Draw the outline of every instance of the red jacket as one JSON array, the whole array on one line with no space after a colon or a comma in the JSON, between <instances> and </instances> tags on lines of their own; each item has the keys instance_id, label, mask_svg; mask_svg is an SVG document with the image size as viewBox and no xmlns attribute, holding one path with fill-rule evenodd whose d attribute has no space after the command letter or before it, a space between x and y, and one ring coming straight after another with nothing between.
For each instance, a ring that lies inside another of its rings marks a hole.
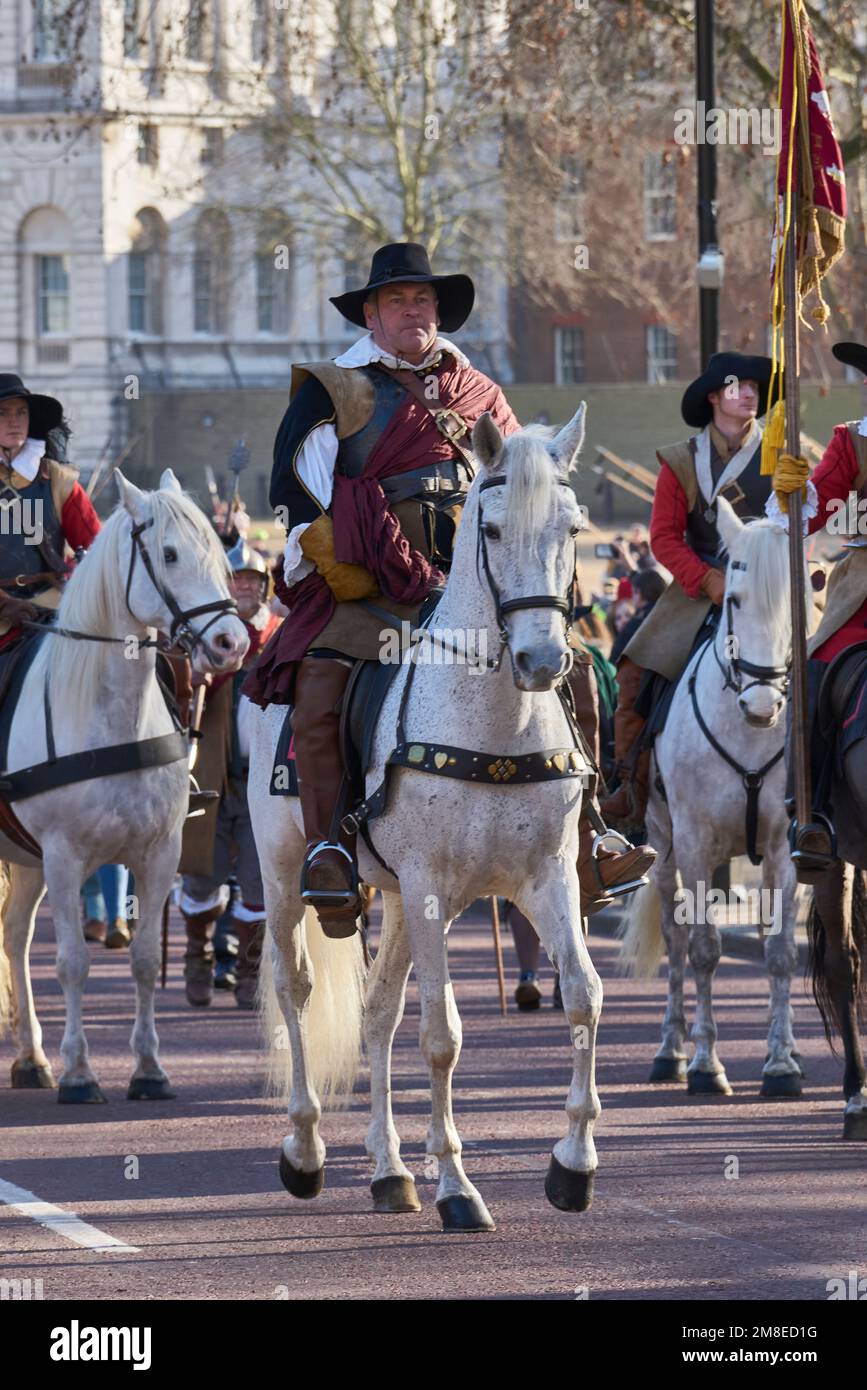
<instances>
[{"instance_id":1,"label":"red jacket","mask_svg":"<svg viewBox=\"0 0 867 1390\"><path fill-rule=\"evenodd\" d=\"M832 437L820 463L811 477L818 496L818 516L809 520L808 533L812 534L825 526L837 509L832 504L836 502L845 504L854 485L858 470L858 462L855 448L846 425L842 424L835 427ZM860 608L813 653L813 659L827 662L848 646L867 637L867 598Z\"/></svg>"},{"instance_id":2,"label":"red jacket","mask_svg":"<svg viewBox=\"0 0 867 1390\"><path fill-rule=\"evenodd\" d=\"M690 598L699 598L703 577L711 567L696 554L684 538L689 511L686 495L671 468L663 462L657 479L650 526L650 546L655 559L668 570Z\"/></svg>"}]
</instances>

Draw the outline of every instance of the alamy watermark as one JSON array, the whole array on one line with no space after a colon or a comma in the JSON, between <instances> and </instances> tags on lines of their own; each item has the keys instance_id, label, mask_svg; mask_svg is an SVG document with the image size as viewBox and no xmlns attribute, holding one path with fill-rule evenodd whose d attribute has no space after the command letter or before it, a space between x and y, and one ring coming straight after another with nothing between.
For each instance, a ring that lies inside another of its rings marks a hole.
<instances>
[{"instance_id":1,"label":"alamy watermark","mask_svg":"<svg viewBox=\"0 0 867 1390\"><path fill-rule=\"evenodd\" d=\"M488 649L486 628L456 628L414 629L409 621L402 619L400 629L380 629L380 644L378 658L381 664L401 664L408 660L416 664L441 666L465 665L469 670L480 672L487 669Z\"/></svg>"},{"instance_id":2,"label":"alamy watermark","mask_svg":"<svg viewBox=\"0 0 867 1390\"><path fill-rule=\"evenodd\" d=\"M677 925L760 925L768 929L768 935L778 934L782 929L782 891L777 888L772 889L734 885L728 892L708 886L704 879L696 882L695 892L689 888L679 888L674 895L674 920Z\"/></svg>"},{"instance_id":3,"label":"alamy watermark","mask_svg":"<svg viewBox=\"0 0 867 1390\"><path fill-rule=\"evenodd\" d=\"M692 107L678 108L674 114L674 142L679 145L756 145L762 148L766 155L777 155L781 147L782 114L780 108L708 108L706 103L700 100Z\"/></svg>"},{"instance_id":4,"label":"alamy watermark","mask_svg":"<svg viewBox=\"0 0 867 1390\"><path fill-rule=\"evenodd\" d=\"M0 503L0 536L22 536L26 545L40 545L44 538L43 513L43 503L41 499L25 498L16 498L11 501Z\"/></svg>"}]
</instances>

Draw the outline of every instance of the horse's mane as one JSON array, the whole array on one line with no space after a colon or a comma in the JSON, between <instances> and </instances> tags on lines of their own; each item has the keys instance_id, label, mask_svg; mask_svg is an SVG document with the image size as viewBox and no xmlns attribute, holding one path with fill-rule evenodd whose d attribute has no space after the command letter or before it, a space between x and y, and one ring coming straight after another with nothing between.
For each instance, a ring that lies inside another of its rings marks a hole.
<instances>
[{"instance_id":1,"label":"horse's mane","mask_svg":"<svg viewBox=\"0 0 867 1390\"><path fill-rule=\"evenodd\" d=\"M746 562L750 596L755 602L760 620L767 629L770 641L775 646L784 645L788 638L790 620L788 540L787 532L769 518L763 518L745 525L731 548L730 557ZM806 587L806 597L808 628L812 612L812 589L808 579Z\"/></svg>"},{"instance_id":2,"label":"horse's mane","mask_svg":"<svg viewBox=\"0 0 867 1390\"><path fill-rule=\"evenodd\" d=\"M124 536L129 536L130 513L120 503L103 525L83 561L76 568L66 586L57 611L57 626L96 635L123 634L125 619L133 627L125 603L126 565L121 573ZM200 573L221 574L228 582L229 568L220 540L191 496L172 489L163 489L145 494L154 523L143 535L159 584L171 585L163 552L168 528L173 527L173 540L186 556L194 556ZM87 710L96 701L112 647L106 643L47 637L34 661L38 689L47 674L51 701L56 708Z\"/></svg>"},{"instance_id":3,"label":"horse's mane","mask_svg":"<svg viewBox=\"0 0 867 1390\"><path fill-rule=\"evenodd\" d=\"M563 478L544 442L556 433L556 429L540 425L532 425L508 437L505 442L504 459L506 480L505 501L511 523L515 521L515 536L520 550L536 550L544 524L551 514L554 493Z\"/></svg>"}]
</instances>

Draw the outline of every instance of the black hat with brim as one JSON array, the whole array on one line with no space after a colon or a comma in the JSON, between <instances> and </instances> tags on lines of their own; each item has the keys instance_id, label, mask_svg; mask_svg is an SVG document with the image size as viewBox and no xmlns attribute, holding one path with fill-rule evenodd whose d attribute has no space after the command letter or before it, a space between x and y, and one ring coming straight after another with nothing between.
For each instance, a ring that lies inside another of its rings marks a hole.
<instances>
[{"instance_id":1,"label":"black hat with brim","mask_svg":"<svg viewBox=\"0 0 867 1390\"><path fill-rule=\"evenodd\" d=\"M0 400L19 398L26 400L30 413L28 432L29 437L44 440L50 430L61 424L63 417L63 409L61 403L52 397L31 392L24 385L20 377L13 374L0 374Z\"/></svg>"},{"instance_id":2,"label":"black hat with brim","mask_svg":"<svg viewBox=\"0 0 867 1390\"><path fill-rule=\"evenodd\" d=\"M703 374L686 389L682 401L681 409L683 418L690 427L703 428L713 420L713 409L707 398L711 392L723 389L733 379L755 381L759 387L758 417L764 416L772 403L768 400L772 367L772 359L762 356L749 356L735 352L721 352L712 355Z\"/></svg>"},{"instance_id":3,"label":"black hat with brim","mask_svg":"<svg viewBox=\"0 0 867 1390\"><path fill-rule=\"evenodd\" d=\"M846 365L854 368L867 377L867 346L852 342L844 342L833 345L832 352L835 358Z\"/></svg>"},{"instance_id":4,"label":"black hat with brim","mask_svg":"<svg viewBox=\"0 0 867 1390\"><path fill-rule=\"evenodd\" d=\"M362 288L333 297L329 300L347 320L363 328L367 327L364 316L364 301L371 292L393 283L431 283L437 295L440 328L447 332L454 332L462 326L472 310L475 294L474 283L465 274L436 275L432 273L426 249L422 245L414 243L393 243L380 248L373 255L368 284Z\"/></svg>"}]
</instances>

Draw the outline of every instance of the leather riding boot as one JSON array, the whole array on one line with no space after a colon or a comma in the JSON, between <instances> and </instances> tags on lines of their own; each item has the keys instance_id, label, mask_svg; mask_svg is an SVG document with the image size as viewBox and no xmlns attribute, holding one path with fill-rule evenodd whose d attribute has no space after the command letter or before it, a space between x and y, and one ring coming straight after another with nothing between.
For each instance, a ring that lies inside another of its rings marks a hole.
<instances>
[{"instance_id":1,"label":"leather riding boot","mask_svg":"<svg viewBox=\"0 0 867 1390\"><path fill-rule=\"evenodd\" d=\"M195 914L182 913L185 922L187 939L184 972L186 995L189 1005L202 1007L210 1005L213 996L214 950L213 942L217 921L217 912L213 907Z\"/></svg>"},{"instance_id":2,"label":"leather riding boot","mask_svg":"<svg viewBox=\"0 0 867 1390\"><path fill-rule=\"evenodd\" d=\"M252 922L241 921L233 916L233 924L239 941L237 966L235 972L236 980L235 997L238 1007L247 1010L252 1010L255 1006L260 963L265 932L265 918Z\"/></svg>"},{"instance_id":3,"label":"leather riding boot","mask_svg":"<svg viewBox=\"0 0 867 1390\"><path fill-rule=\"evenodd\" d=\"M576 721L591 751L595 763L598 767L600 758L599 723L599 702L598 687L592 657L585 648L575 648L573 665L566 678L573 698Z\"/></svg>"},{"instance_id":4,"label":"leather riding boot","mask_svg":"<svg viewBox=\"0 0 867 1390\"><path fill-rule=\"evenodd\" d=\"M344 773L339 738L339 705L352 669L337 660L307 656L301 660L296 678L293 724L296 768L307 849L301 880L303 901L316 909L324 934L338 939L355 935L360 907L353 837L334 833L334 819L343 786Z\"/></svg>"},{"instance_id":5,"label":"leather riding boot","mask_svg":"<svg viewBox=\"0 0 867 1390\"><path fill-rule=\"evenodd\" d=\"M581 895L582 916L590 916L611 903L616 896L633 891L642 885L657 856L656 851L649 846L630 846L619 853L600 843L594 856L593 849L597 833L586 816L579 823L579 850L577 866Z\"/></svg>"},{"instance_id":6,"label":"leather riding boot","mask_svg":"<svg viewBox=\"0 0 867 1390\"><path fill-rule=\"evenodd\" d=\"M648 792L649 750L645 750L630 759L629 754L644 728L646 720L634 710L644 671L627 657L623 657L618 667L618 704L614 715L615 751L620 784L615 792L600 803L601 815L609 825L638 825L643 822Z\"/></svg>"}]
</instances>

